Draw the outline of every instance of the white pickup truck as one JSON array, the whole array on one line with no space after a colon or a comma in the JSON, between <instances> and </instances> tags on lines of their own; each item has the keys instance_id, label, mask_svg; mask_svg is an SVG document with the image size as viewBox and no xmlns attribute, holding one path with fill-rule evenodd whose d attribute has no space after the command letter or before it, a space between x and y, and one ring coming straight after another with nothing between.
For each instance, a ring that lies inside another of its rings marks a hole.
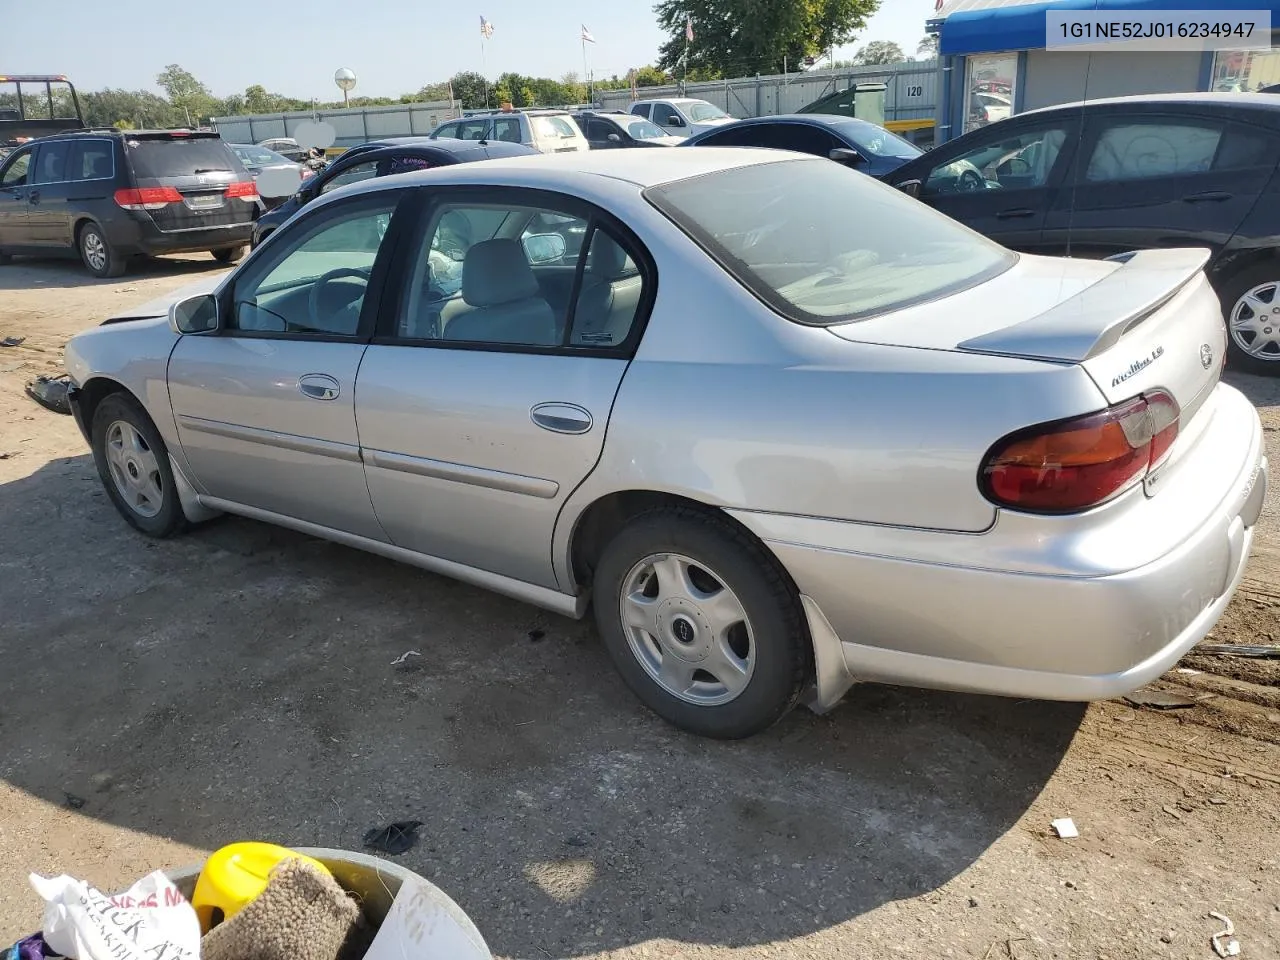
<instances>
[{"instance_id":1,"label":"white pickup truck","mask_svg":"<svg viewBox=\"0 0 1280 960\"><path fill-rule=\"evenodd\" d=\"M716 106L704 100L688 98L670 98L638 101L631 105L630 113L647 119L674 136L689 137L731 122L735 119Z\"/></svg>"}]
</instances>

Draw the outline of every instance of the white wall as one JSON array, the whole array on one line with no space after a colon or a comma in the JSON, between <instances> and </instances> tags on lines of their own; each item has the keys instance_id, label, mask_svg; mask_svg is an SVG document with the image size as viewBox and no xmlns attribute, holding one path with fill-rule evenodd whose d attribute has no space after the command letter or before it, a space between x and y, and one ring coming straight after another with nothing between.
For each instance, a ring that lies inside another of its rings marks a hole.
<instances>
[{"instance_id":1,"label":"white wall","mask_svg":"<svg viewBox=\"0 0 1280 960\"><path fill-rule=\"evenodd\" d=\"M1102 52L1090 54L1081 52L1036 50L1028 52L1024 77L1022 83L1024 92L1023 109L1027 110L1086 99L1143 94L1198 91L1201 86L1202 53L1198 51L1180 52Z\"/></svg>"}]
</instances>

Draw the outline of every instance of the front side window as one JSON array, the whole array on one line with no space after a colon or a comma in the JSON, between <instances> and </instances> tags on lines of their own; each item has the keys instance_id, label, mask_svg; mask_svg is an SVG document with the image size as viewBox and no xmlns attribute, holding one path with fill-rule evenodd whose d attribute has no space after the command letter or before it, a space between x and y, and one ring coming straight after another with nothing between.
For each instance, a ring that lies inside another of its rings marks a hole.
<instances>
[{"instance_id":1,"label":"front side window","mask_svg":"<svg viewBox=\"0 0 1280 960\"><path fill-rule=\"evenodd\" d=\"M625 343L640 307L645 283L630 251L604 229L571 210L538 205L471 203L437 205L423 228L397 330L399 336L411 339L517 346L611 348Z\"/></svg>"},{"instance_id":2,"label":"front side window","mask_svg":"<svg viewBox=\"0 0 1280 960\"><path fill-rule=\"evenodd\" d=\"M321 190L322 193L326 193L348 184L370 179L377 176L378 161L373 160L368 162L354 164L335 175L325 183Z\"/></svg>"},{"instance_id":3,"label":"front side window","mask_svg":"<svg viewBox=\"0 0 1280 960\"><path fill-rule=\"evenodd\" d=\"M56 141L43 144L38 150L35 174L31 182L41 184L58 183L67 179L66 172L68 157L71 152L72 144L65 141Z\"/></svg>"},{"instance_id":4,"label":"front side window","mask_svg":"<svg viewBox=\"0 0 1280 960\"><path fill-rule=\"evenodd\" d=\"M921 196L931 196L999 190L1037 188L1045 186L1067 139L1067 128L1061 124L1017 131L999 138L995 130L983 135L984 141L951 160L934 167L927 176Z\"/></svg>"},{"instance_id":5,"label":"front side window","mask_svg":"<svg viewBox=\"0 0 1280 960\"><path fill-rule=\"evenodd\" d=\"M397 198L380 195L344 203L309 222L303 221L278 240L271 257L255 262L237 279L234 287L231 329L244 332L347 337L356 336L369 278L390 224Z\"/></svg>"},{"instance_id":6,"label":"front side window","mask_svg":"<svg viewBox=\"0 0 1280 960\"><path fill-rule=\"evenodd\" d=\"M652 121L660 126L683 126L683 122L674 108L667 104L654 104Z\"/></svg>"},{"instance_id":7,"label":"front side window","mask_svg":"<svg viewBox=\"0 0 1280 960\"><path fill-rule=\"evenodd\" d=\"M972 287L1010 268L1017 255L894 189L834 163L795 159L724 170L648 189L644 196L682 229L740 283L782 315L801 323L824 325L862 319Z\"/></svg>"},{"instance_id":8,"label":"front side window","mask_svg":"<svg viewBox=\"0 0 1280 960\"><path fill-rule=\"evenodd\" d=\"M1085 180L1095 182L1150 179L1160 177L1189 175L1211 171L1223 132L1222 126L1171 121L1167 122L1114 123L1103 127L1086 167Z\"/></svg>"},{"instance_id":9,"label":"front side window","mask_svg":"<svg viewBox=\"0 0 1280 960\"><path fill-rule=\"evenodd\" d=\"M15 187L25 185L28 181L28 174L32 155L30 151L18 155L10 163L0 178L0 186L7 187Z\"/></svg>"}]
</instances>

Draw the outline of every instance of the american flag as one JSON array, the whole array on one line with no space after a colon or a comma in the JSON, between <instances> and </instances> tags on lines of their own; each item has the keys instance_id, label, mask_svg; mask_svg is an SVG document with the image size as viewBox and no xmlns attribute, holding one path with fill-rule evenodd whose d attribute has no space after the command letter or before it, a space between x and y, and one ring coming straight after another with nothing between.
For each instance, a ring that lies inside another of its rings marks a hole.
<instances>
[{"instance_id":1,"label":"american flag","mask_svg":"<svg viewBox=\"0 0 1280 960\"><path fill-rule=\"evenodd\" d=\"M488 21L482 14L480 17L480 32L483 39L490 39L492 36L494 31L494 27L492 23Z\"/></svg>"},{"instance_id":2,"label":"american flag","mask_svg":"<svg viewBox=\"0 0 1280 960\"><path fill-rule=\"evenodd\" d=\"M692 26L691 19L687 14L686 18L685 37L687 42L692 42L694 38L694 32Z\"/></svg>"},{"instance_id":3,"label":"american flag","mask_svg":"<svg viewBox=\"0 0 1280 960\"><path fill-rule=\"evenodd\" d=\"M594 43L596 42L593 36L585 25L581 25L581 40L584 42L589 42Z\"/></svg>"}]
</instances>

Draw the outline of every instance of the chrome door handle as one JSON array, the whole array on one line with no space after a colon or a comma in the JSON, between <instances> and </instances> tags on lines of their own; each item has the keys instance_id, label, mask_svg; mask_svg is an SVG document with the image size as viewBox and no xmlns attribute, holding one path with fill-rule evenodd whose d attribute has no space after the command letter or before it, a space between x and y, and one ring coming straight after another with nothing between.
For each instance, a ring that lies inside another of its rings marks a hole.
<instances>
[{"instance_id":1,"label":"chrome door handle","mask_svg":"<svg viewBox=\"0 0 1280 960\"><path fill-rule=\"evenodd\" d=\"M341 391L339 382L333 377L323 374L308 374L299 378L297 385L299 391L305 396L311 399L326 401L337 399Z\"/></svg>"},{"instance_id":2,"label":"chrome door handle","mask_svg":"<svg viewBox=\"0 0 1280 960\"><path fill-rule=\"evenodd\" d=\"M530 411L531 420L538 426L552 432L575 435L587 433L593 425L593 418L589 411L577 404L558 402L546 402L535 405Z\"/></svg>"}]
</instances>

